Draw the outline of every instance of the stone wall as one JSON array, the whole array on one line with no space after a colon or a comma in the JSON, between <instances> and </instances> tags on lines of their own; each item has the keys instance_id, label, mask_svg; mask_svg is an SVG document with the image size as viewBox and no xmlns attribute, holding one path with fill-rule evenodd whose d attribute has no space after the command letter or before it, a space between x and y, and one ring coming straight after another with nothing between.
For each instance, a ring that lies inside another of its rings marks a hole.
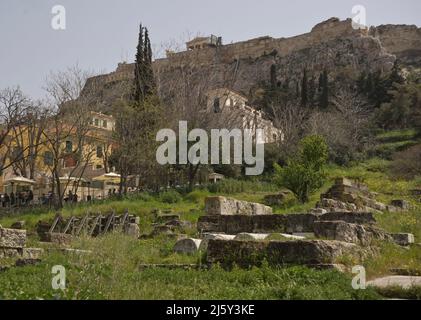
<instances>
[{"instance_id":1,"label":"stone wall","mask_svg":"<svg viewBox=\"0 0 421 320\"><path fill-rule=\"evenodd\" d=\"M197 227L200 232L220 232L228 234L236 234L244 232L253 233L285 232L287 223L286 218L288 216L280 215L260 215L256 216L244 215L215 215L211 216L207 215L208 216L200 216Z\"/></svg>"},{"instance_id":2,"label":"stone wall","mask_svg":"<svg viewBox=\"0 0 421 320\"><path fill-rule=\"evenodd\" d=\"M385 50L394 54L406 64L421 66L421 29L414 25L383 25L370 28L370 35L379 39Z\"/></svg>"},{"instance_id":3,"label":"stone wall","mask_svg":"<svg viewBox=\"0 0 421 320\"><path fill-rule=\"evenodd\" d=\"M217 232L229 234L248 233L310 233L314 232L314 224L318 221L343 221L348 223L372 225L376 222L372 214L367 212L352 213L344 212L333 212L322 215L310 214L295 214L281 215L277 214L252 216L248 215L206 215L199 218L197 227L200 232Z\"/></svg>"}]
</instances>

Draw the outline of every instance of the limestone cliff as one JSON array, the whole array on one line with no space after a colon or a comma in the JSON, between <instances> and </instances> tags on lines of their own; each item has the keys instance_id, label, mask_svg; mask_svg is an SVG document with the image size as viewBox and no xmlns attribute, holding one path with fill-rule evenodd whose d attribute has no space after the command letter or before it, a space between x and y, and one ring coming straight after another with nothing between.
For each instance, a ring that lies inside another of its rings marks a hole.
<instances>
[{"instance_id":1,"label":"limestone cliff","mask_svg":"<svg viewBox=\"0 0 421 320\"><path fill-rule=\"evenodd\" d=\"M370 35L379 39L385 50L397 56L397 58L401 59L404 64L418 66L416 67L421 67L421 29L414 25L383 25L370 28Z\"/></svg>"},{"instance_id":2,"label":"limestone cliff","mask_svg":"<svg viewBox=\"0 0 421 320\"><path fill-rule=\"evenodd\" d=\"M193 82L205 78L211 88L224 86L248 95L253 88L270 79L270 66L275 65L277 79L282 82L288 80L291 86L300 81L304 68L312 75L317 75L326 68L332 81L336 80L345 81L349 73L359 74L364 71L375 71L386 72L392 68L397 58L405 65L421 67L421 29L415 26L395 25L387 25L359 30L352 29L352 20L341 21L336 18L332 18L315 26L309 33L289 38L280 38L264 37L217 47L212 47L175 53L164 59L157 59L154 63L154 70L161 97L171 97L186 66L194 70ZM101 102L101 108L107 111L115 98L121 96L123 88L127 88L133 76L133 64L120 64L115 72L89 79L83 93L94 92Z\"/></svg>"}]
</instances>

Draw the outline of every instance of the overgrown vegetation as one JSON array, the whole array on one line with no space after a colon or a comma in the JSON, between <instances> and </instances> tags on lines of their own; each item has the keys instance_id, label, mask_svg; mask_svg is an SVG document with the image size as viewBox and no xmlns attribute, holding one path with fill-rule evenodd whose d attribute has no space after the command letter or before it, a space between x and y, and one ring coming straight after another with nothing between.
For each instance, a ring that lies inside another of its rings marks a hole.
<instances>
[{"instance_id":1,"label":"overgrown vegetation","mask_svg":"<svg viewBox=\"0 0 421 320\"><path fill-rule=\"evenodd\" d=\"M285 167L280 167L279 165L275 165L275 179L281 187L285 187L293 192L301 203L306 203L309 199L309 195L317 190L323 185L325 176L324 169L327 161L328 153L328 148L323 138L319 136L309 136L301 141L298 153L289 159Z\"/></svg>"},{"instance_id":2,"label":"overgrown vegetation","mask_svg":"<svg viewBox=\"0 0 421 320\"><path fill-rule=\"evenodd\" d=\"M189 256L175 254L171 251L176 240L163 237L140 240L134 240L121 234L111 234L97 239L83 238L75 241L72 247L90 250L96 253L88 256L67 256L51 251L40 265L16 268L0 273L0 298L26 299L31 298L60 299L239 299L335 299L376 299L382 297L372 290L358 291L352 289L350 275L329 271L317 271L301 267L277 268L262 267L249 270L234 269L230 272L217 267L210 270L169 270L164 268L140 270L139 264L195 264L201 261L201 255ZM126 209L140 217L141 233L149 234L154 218L152 209L169 210L180 214L183 220L194 222L203 214L204 198L209 195L227 195L230 189L229 196L248 201L262 202L265 195L279 189L269 183L255 180L233 181L228 180L224 183L212 185L208 189L218 186L219 190L198 189L185 195L174 190L159 194L142 193L125 197L118 201L111 200L84 206L66 207L63 211L63 216L82 215L88 211L106 213L114 210L120 214ZM281 207L275 208L275 212L285 214L305 212L314 206L322 193L328 188L336 177L349 177L366 183L372 191L377 192L379 201L387 203L396 198L402 198L416 205L418 200L408 195L408 191L417 185L417 180L407 180L389 175L390 160L376 158L348 167L326 165L326 183L309 198L309 203L302 204L292 197ZM403 249L395 245L381 244L379 256L368 260L364 263L369 279L389 274L392 268L405 268L414 269L419 268L421 253L419 248ZM391 232L413 232L417 240L421 238L421 217L419 209L409 212L380 214L376 216L379 226ZM0 218L0 224L7 227L17 220L26 220L28 231L33 231L37 220L51 219L56 212L52 212ZM51 290L51 267L58 264L65 265L68 277L68 289L64 292ZM418 297L416 289L403 292L391 289L380 294L387 296L414 298ZM40 247L36 237L30 236L28 246ZM242 183L242 187L237 189L232 186ZM196 236L194 229L189 236ZM163 202L168 197L170 203Z\"/></svg>"},{"instance_id":3,"label":"overgrown vegetation","mask_svg":"<svg viewBox=\"0 0 421 320\"><path fill-rule=\"evenodd\" d=\"M211 270L171 270L160 268L141 270L138 265L145 263L196 263L200 257L174 255L171 250L174 242L158 238L140 242L121 235L114 234L98 239L82 239L74 246L94 250L95 254L77 257L51 253L40 265L12 269L6 272L0 273L0 299L175 299L246 299L361 299L377 299L381 297L372 290L360 291L352 290L350 276L330 271L317 271L302 267L272 268L265 266L248 270L234 269L228 272L215 265ZM51 287L51 268L55 265L62 265L66 268L67 286L66 291L54 291Z\"/></svg>"}]
</instances>

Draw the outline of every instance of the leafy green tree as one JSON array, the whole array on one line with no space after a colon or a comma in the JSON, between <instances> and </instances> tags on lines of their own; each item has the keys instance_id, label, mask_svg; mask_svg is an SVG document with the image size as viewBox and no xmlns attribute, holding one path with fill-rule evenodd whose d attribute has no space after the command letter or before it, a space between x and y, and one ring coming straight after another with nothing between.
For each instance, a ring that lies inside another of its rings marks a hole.
<instances>
[{"instance_id":1,"label":"leafy green tree","mask_svg":"<svg viewBox=\"0 0 421 320\"><path fill-rule=\"evenodd\" d=\"M382 104L376 115L377 123L380 127L387 129L400 129L413 127L417 128L421 128L421 84L411 83L404 85L395 84L395 89L390 91L389 93L392 97L391 101Z\"/></svg>"},{"instance_id":2,"label":"leafy green tree","mask_svg":"<svg viewBox=\"0 0 421 320\"><path fill-rule=\"evenodd\" d=\"M316 135L312 136L308 136L301 141L297 154L289 159L286 166L282 167L276 164L274 165L275 171L275 181L279 186L287 188L292 191L297 198L301 203L305 203L309 201L309 196L323 185L325 178L324 168L327 162L328 156L328 147L323 137Z\"/></svg>"},{"instance_id":3,"label":"leafy green tree","mask_svg":"<svg viewBox=\"0 0 421 320\"><path fill-rule=\"evenodd\" d=\"M384 103L389 103L394 98L392 92L394 90L400 85L404 84L406 80L402 77L399 66L396 62L393 68L389 73L382 74L380 71L374 72L368 72L370 73L363 72L360 76L357 81L357 87L360 93L364 94L375 107L380 107Z\"/></svg>"}]
</instances>

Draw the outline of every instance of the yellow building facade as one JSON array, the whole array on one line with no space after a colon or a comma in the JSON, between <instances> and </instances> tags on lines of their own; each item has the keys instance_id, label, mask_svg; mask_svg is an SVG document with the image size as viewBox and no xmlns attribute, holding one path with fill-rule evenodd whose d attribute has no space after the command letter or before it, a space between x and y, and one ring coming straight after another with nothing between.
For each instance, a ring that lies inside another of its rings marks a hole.
<instances>
[{"instance_id":1,"label":"yellow building facade","mask_svg":"<svg viewBox=\"0 0 421 320\"><path fill-rule=\"evenodd\" d=\"M85 187L76 191L81 199L86 198L86 185L94 178L103 175L111 170L108 164L108 160L115 145L113 134L115 127L115 121L113 117L102 113L90 112L88 124L84 131L83 139L75 133L70 132L67 136L59 141L60 147L54 146L50 136L55 136L53 131L58 129L47 122L46 128L36 145L36 152L30 146L28 128L25 128L25 124L9 132L9 145L0 146L0 154L4 155L8 152L4 166L6 168L0 175L0 194L32 190L35 200L52 190L54 166L59 168L60 180L63 184L62 190L66 193L74 188L75 184ZM35 160L30 158L35 156Z\"/></svg>"}]
</instances>

